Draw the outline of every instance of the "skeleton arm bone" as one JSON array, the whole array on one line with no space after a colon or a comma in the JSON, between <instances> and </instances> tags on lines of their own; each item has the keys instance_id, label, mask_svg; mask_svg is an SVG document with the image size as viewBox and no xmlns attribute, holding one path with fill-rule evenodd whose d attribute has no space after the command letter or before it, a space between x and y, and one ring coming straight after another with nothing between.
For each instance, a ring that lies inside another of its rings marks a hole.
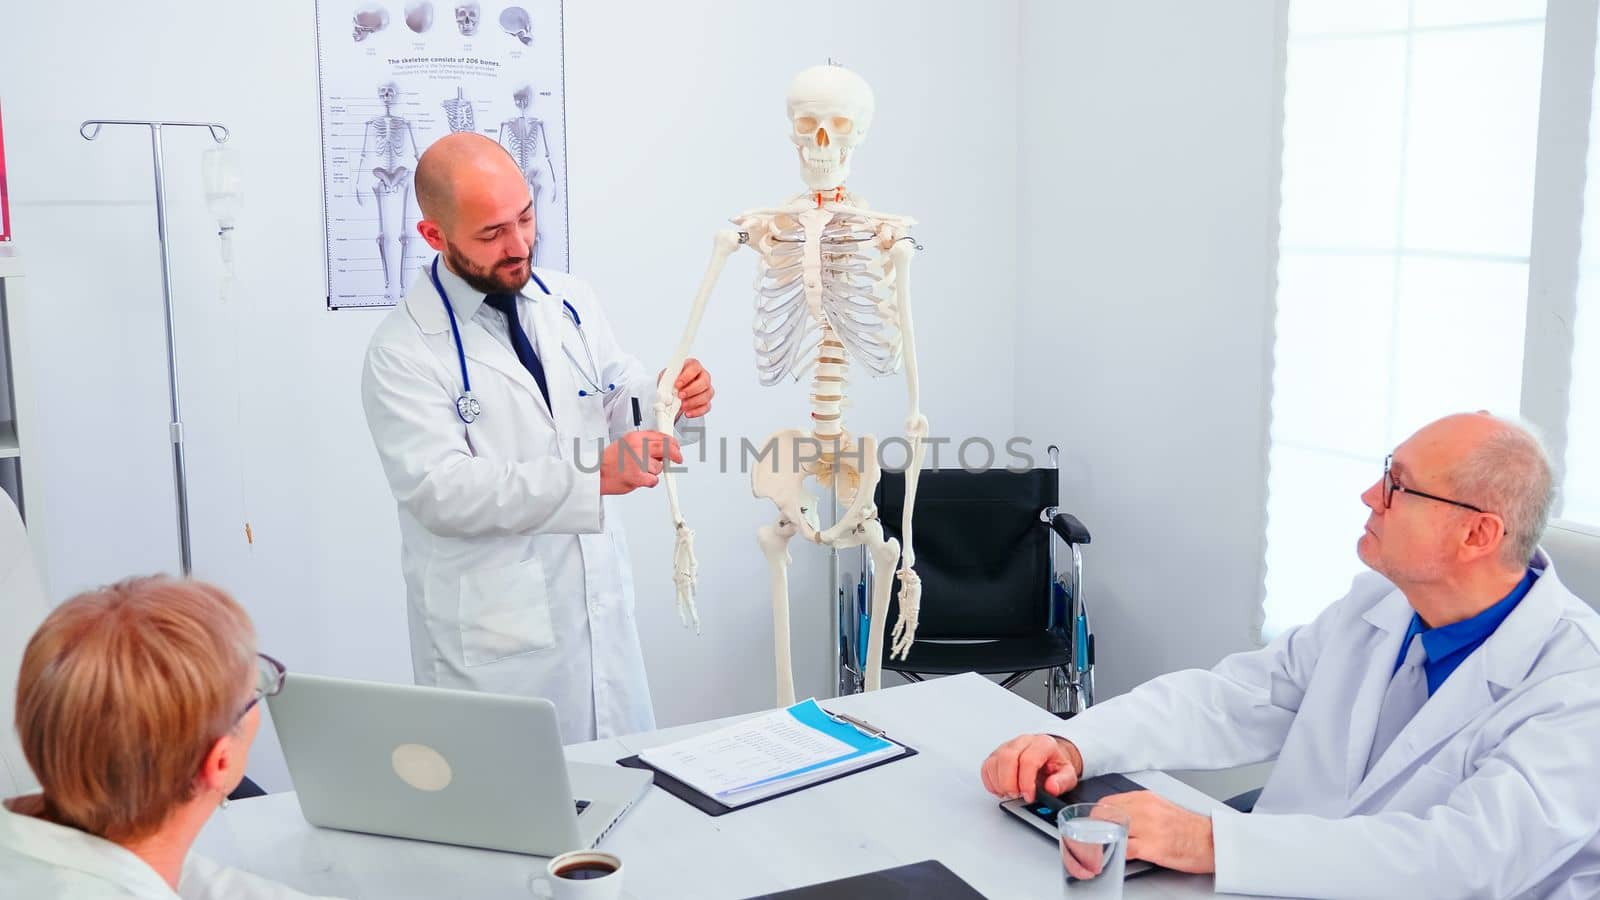
<instances>
[{"instance_id":1,"label":"skeleton arm bone","mask_svg":"<svg viewBox=\"0 0 1600 900\"><path fill-rule=\"evenodd\" d=\"M366 163L372 125L370 121L363 129L363 145L355 166L353 185L353 193L358 206L364 206L364 200L362 194L362 176L367 170Z\"/></svg>"},{"instance_id":2,"label":"skeleton arm bone","mask_svg":"<svg viewBox=\"0 0 1600 900\"><path fill-rule=\"evenodd\" d=\"M545 162L550 175L550 199L553 201L557 199L557 181L552 158L551 157L549 144L542 120L536 120L539 137L539 143L544 152Z\"/></svg>"},{"instance_id":3,"label":"skeleton arm bone","mask_svg":"<svg viewBox=\"0 0 1600 900\"><path fill-rule=\"evenodd\" d=\"M746 234L730 229L724 229L717 232L714 242L714 252L692 305L685 331L658 383L654 406L657 423L675 422L681 404L676 392L675 385L695 338L706 304L728 258L746 239ZM666 486L676 537L673 562L679 614L685 625L692 620L698 633L700 625L694 599L697 564L693 551L693 533L684 519L678 502L674 475L669 471L663 471L662 476Z\"/></svg>"},{"instance_id":4,"label":"skeleton arm bone","mask_svg":"<svg viewBox=\"0 0 1600 900\"><path fill-rule=\"evenodd\" d=\"M910 263L914 252L910 242L896 229L889 233L893 243L889 253L895 269L895 295L899 318L898 326L902 340L909 404L906 426L910 452L905 478L905 497L902 524L902 556L899 576L901 580L900 613L893 635L892 655L904 660L914 640L920 606L920 579L913 569L915 562L912 527L915 498L922 460L923 440L928 435L929 423L920 410L919 385L910 296Z\"/></svg>"},{"instance_id":5,"label":"skeleton arm bone","mask_svg":"<svg viewBox=\"0 0 1600 900\"><path fill-rule=\"evenodd\" d=\"M714 252L692 305L689 319L682 337L659 381L655 406L659 422L674 422L679 408L679 401L676 395L675 384L691 349L708 299L718 280L728 257L746 240L744 233L730 229L718 230L714 240Z\"/></svg>"},{"instance_id":6,"label":"skeleton arm bone","mask_svg":"<svg viewBox=\"0 0 1600 900\"><path fill-rule=\"evenodd\" d=\"M680 621L686 626L692 622L697 634L701 633L701 625L694 599L698 563L693 550L694 531L688 527L682 516L673 476L664 469L662 474L669 500L669 510L675 526L675 543L673 557L673 575Z\"/></svg>"}]
</instances>

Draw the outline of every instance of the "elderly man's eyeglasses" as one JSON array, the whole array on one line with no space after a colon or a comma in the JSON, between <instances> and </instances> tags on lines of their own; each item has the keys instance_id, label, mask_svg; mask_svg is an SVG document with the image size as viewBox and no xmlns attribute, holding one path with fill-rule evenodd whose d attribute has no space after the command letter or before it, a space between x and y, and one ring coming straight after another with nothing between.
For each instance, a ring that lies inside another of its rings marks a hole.
<instances>
[{"instance_id":1,"label":"elderly man's eyeglasses","mask_svg":"<svg viewBox=\"0 0 1600 900\"><path fill-rule=\"evenodd\" d=\"M1384 509L1390 509L1394 494L1403 493L1466 509L1478 513L1485 513L1486 511L1474 505L1409 488L1397 482L1391 472L1392 454L1385 459L1384 468L1383 493Z\"/></svg>"},{"instance_id":2,"label":"elderly man's eyeglasses","mask_svg":"<svg viewBox=\"0 0 1600 900\"><path fill-rule=\"evenodd\" d=\"M286 676L286 668L283 663L264 653L257 653L257 681L253 697L240 711L235 720L241 719L264 698L277 695L283 688Z\"/></svg>"}]
</instances>

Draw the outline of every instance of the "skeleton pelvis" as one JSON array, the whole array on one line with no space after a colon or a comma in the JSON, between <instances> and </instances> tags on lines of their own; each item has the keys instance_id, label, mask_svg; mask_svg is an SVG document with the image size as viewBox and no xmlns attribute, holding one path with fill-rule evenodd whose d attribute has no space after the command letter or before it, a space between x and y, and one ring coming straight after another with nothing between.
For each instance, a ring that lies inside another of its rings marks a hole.
<instances>
[{"instance_id":1,"label":"skeleton pelvis","mask_svg":"<svg viewBox=\"0 0 1600 900\"><path fill-rule=\"evenodd\" d=\"M818 495L808 490L807 480L814 480L822 490L833 489L841 507L841 515L833 530L852 531L872 508L872 497L881 474L876 458L876 441L868 435L858 441L846 432L834 439L822 440L803 430L787 429L771 434L758 449L752 464L752 491L756 497L772 501L779 509L784 519L797 525L804 538L817 544L825 541L818 514Z\"/></svg>"}]
</instances>

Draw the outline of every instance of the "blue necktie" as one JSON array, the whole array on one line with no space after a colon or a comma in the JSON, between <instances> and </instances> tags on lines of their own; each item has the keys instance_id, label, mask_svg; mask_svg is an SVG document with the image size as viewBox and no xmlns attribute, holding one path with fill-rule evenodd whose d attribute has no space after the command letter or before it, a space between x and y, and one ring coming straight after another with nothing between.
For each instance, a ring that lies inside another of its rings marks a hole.
<instances>
[{"instance_id":1,"label":"blue necktie","mask_svg":"<svg viewBox=\"0 0 1600 900\"><path fill-rule=\"evenodd\" d=\"M486 304L504 315L507 321L509 334L513 348L518 358L535 380L547 404L552 410L545 373L541 362L518 317L516 305L517 297L512 294L488 294L485 299Z\"/></svg>"}]
</instances>

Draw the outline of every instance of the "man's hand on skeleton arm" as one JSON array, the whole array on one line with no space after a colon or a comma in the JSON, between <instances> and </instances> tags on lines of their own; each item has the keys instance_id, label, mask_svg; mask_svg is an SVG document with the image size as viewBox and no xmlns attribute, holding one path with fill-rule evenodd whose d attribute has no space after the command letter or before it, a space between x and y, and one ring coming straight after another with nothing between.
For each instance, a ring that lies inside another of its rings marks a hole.
<instances>
[{"instance_id":1,"label":"man's hand on skeleton arm","mask_svg":"<svg viewBox=\"0 0 1600 900\"><path fill-rule=\"evenodd\" d=\"M672 412L674 400L683 418L700 418L710 411L714 391L709 373L697 359L689 358L684 361L678 376L670 387L665 383L666 369L658 375L658 405L665 404L667 410Z\"/></svg>"},{"instance_id":2,"label":"man's hand on skeleton arm","mask_svg":"<svg viewBox=\"0 0 1600 900\"><path fill-rule=\"evenodd\" d=\"M603 449L600 470L600 491L603 496L629 493L638 488L655 487L668 463L683 463L683 457L679 442L669 434L641 429L627 432Z\"/></svg>"}]
</instances>

